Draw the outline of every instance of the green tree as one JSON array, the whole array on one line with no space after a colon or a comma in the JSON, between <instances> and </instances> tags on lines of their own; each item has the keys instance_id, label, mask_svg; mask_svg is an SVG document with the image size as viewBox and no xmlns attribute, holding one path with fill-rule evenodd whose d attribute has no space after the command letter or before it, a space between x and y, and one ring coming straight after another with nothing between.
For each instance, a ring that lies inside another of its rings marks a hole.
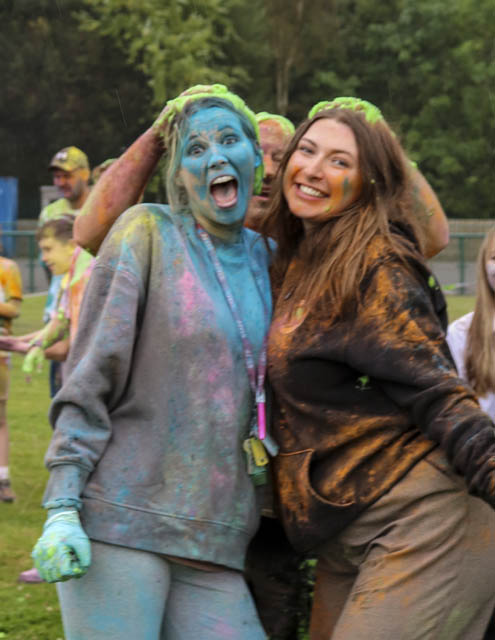
<instances>
[{"instance_id":1,"label":"green tree","mask_svg":"<svg viewBox=\"0 0 495 640\"><path fill-rule=\"evenodd\" d=\"M494 159L493 100L495 69L493 62L493 34L495 30L495 10L492 0L453 0L447 3L442 0L395 0L378 4L372 0L339 1L338 6L339 27L328 44L317 67L303 79L302 88L309 101L337 95L353 94L370 100L379 106L390 123L401 133L406 147L436 190L449 217L491 217L495 214L493 182Z\"/></svg>"},{"instance_id":2,"label":"green tree","mask_svg":"<svg viewBox=\"0 0 495 640\"><path fill-rule=\"evenodd\" d=\"M2 95L0 102L0 175L18 176L20 183L20 216L35 218L39 213L39 185L52 182L47 169L50 158L60 148L73 144L85 150L92 164L97 164L107 158L116 156L134 139L151 117L149 91L144 77L128 65L110 39L96 34L82 33L72 15L73 10L80 7L80 0L6 0L0 6L2 64L0 68Z\"/></svg>"},{"instance_id":3,"label":"green tree","mask_svg":"<svg viewBox=\"0 0 495 640\"><path fill-rule=\"evenodd\" d=\"M291 90L294 86L297 78L306 75L315 64L321 63L323 52L331 34L336 30L337 19L334 0L265 0L265 7L267 16L268 36L275 65L274 67L277 111L284 115L288 113L291 96Z\"/></svg>"},{"instance_id":4,"label":"green tree","mask_svg":"<svg viewBox=\"0 0 495 640\"><path fill-rule=\"evenodd\" d=\"M482 217L494 215L494 106L495 72L493 42L495 11L492 0L390 0L384 3L367 0L211 0L5 0L0 5L2 63L0 67L0 175L20 176L22 216L38 214L38 185L49 181L46 165L53 152L71 143L86 149L93 164L117 154L135 138L167 99L194 83L224 82L240 93L254 109L286 112L297 123L315 101L340 95L357 95L376 103L393 126L400 132L407 148L435 188L449 215Z\"/></svg>"},{"instance_id":5,"label":"green tree","mask_svg":"<svg viewBox=\"0 0 495 640\"><path fill-rule=\"evenodd\" d=\"M128 62L137 68L147 77L152 91L155 108L161 107L167 99L173 97L190 85L214 82L226 83L234 86L246 81L247 77L241 66L231 65L226 56L226 47L236 39L236 34L229 16L229 11L236 0L170 0L166 3L161 0L85 0L86 10L77 13L84 30L110 36L124 54Z\"/></svg>"}]
</instances>

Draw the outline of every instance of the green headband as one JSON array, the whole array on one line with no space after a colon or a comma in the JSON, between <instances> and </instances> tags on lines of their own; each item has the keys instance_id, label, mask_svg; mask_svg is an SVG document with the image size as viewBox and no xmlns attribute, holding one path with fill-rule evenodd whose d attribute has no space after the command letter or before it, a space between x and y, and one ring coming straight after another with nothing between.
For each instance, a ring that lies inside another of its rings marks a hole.
<instances>
[{"instance_id":1,"label":"green headband","mask_svg":"<svg viewBox=\"0 0 495 640\"><path fill-rule=\"evenodd\" d=\"M312 118L318 113L324 110L337 109L335 108L348 109L363 112L366 120L370 123L374 124L380 121L384 121L381 111L374 105L368 101L353 97L338 97L331 101L322 101L314 105L310 110L308 114L308 119Z\"/></svg>"},{"instance_id":2,"label":"green headband","mask_svg":"<svg viewBox=\"0 0 495 640\"><path fill-rule=\"evenodd\" d=\"M274 121L278 123L282 129L284 133L288 136L293 136L295 132L295 128L292 122L285 117L281 115L264 112L260 112L256 114L256 119L259 124L266 121Z\"/></svg>"},{"instance_id":3,"label":"green headband","mask_svg":"<svg viewBox=\"0 0 495 640\"><path fill-rule=\"evenodd\" d=\"M237 111L245 116L253 127L258 145L260 141L258 123L254 113L239 96L229 91L225 85L219 84L211 85L194 85L183 92L177 97L167 102L167 109L162 112L163 119L171 123L183 110L188 103L205 98L217 98L229 102L234 108ZM261 193L264 170L262 159L260 163L255 169L253 189L255 195Z\"/></svg>"}]
</instances>

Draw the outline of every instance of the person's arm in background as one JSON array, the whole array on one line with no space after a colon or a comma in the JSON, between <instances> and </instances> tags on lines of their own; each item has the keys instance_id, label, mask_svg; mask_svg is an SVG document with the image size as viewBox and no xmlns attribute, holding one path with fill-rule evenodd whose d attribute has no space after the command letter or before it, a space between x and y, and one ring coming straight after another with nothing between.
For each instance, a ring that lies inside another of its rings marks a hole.
<instances>
[{"instance_id":1,"label":"person's arm in background","mask_svg":"<svg viewBox=\"0 0 495 640\"><path fill-rule=\"evenodd\" d=\"M39 330L31 332L27 334L20 335L10 336L11 341L28 342L32 340L38 336L38 335L42 330L43 329L39 329Z\"/></svg>"},{"instance_id":2,"label":"person's arm in background","mask_svg":"<svg viewBox=\"0 0 495 640\"><path fill-rule=\"evenodd\" d=\"M70 338L59 340L49 347L44 350L44 354L45 358L53 361L62 362L66 360L69 352L70 344Z\"/></svg>"},{"instance_id":3,"label":"person's arm in background","mask_svg":"<svg viewBox=\"0 0 495 640\"><path fill-rule=\"evenodd\" d=\"M29 383L33 371L40 373L42 370L43 363L46 358L58 361L62 361L66 358L68 350L68 339L66 351L63 344L60 346L59 341L64 343L68 333L69 325L69 321L60 310L42 330L37 333L35 338L31 342L23 362L22 369ZM52 345L59 345L53 349Z\"/></svg>"},{"instance_id":4,"label":"person's arm in background","mask_svg":"<svg viewBox=\"0 0 495 640\"><path fill-rule=\"evenodd\" d=\"M69 327L69 319L59 310L55 315L36 335L36 336L32 342L33 345L39 346L45 349L57 342L65 338L67 335Z\"/></svg>"},{"instance_id":5,"label":"person's arm in background","mask_svg":"<svg viewBox=\"0 0 495 640\"><path fill-rule=\"evenodd\" d=\"M11 299L7 302L0 302L0 316L10 319L16 318L20 312L20 308L22 300L18 299Z\"/></svg>"},{"instance_id":6,"label":"person's arm in background","mask_svg":"<svg viewBox=\"0 0 495 640\"><path fill-rule=\"evenodd\" d=\"M93 188L74 224L74 239L83 248L95 255L113 224L120 214L139 201L150 178L164 152L164 139L168 123L168 107L165 106L153 125L142 134L101 176Z\"/></svg>"},{"instance_id":7,"label":"person's arm in background","mask_svg":"<svg viewBox=\"0 0 495 640\"><path fill-rule=\"evenodd\" d=\"M435 256L447 246L449 241L449 227L447 217L434 191L421 172L415 166L412 170L412 180L414 188L415 202L415 209L423 227L425 239L425 257L429 259Z\"/></svg>"}]
</instances>

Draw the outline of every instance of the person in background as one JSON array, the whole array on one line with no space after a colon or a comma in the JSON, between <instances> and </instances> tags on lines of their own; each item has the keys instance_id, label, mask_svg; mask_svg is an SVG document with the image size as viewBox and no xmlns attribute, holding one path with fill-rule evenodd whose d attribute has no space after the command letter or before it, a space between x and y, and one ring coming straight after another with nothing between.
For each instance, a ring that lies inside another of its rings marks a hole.
<instances>
[{"instance_id":1,"label":"person in background","mask_svg":"<svg viewBox=\"0 0 495 640\"><path fill-rule=\"evenodd\" d=\"M93 168L91 172L91 181L93 185L96 184L104 172L115 162L116 158L109 158L102 162L98 165Z\"/></svg>"},{"instance_id":2,"label":"person in background","mask_svg":"<svg viewBox=\"0 0 495 640\"><path fill-rule=\"evenodd\" d=\"M7 417L7 405L10 376L10 354L5 351L0 351L0 502L7 503L12 503L16 498L15 494L11 487L9 467L9 435ZM10 335L12 328L12 320L19 315L22 298L22 283L20 271L17 265L14 261L4 257L0 257L0 330L2 335Z\"/></svg>"},{"instance_id":3,"label":"person in background","mask_svg":"<svg viewBox=\"0 0 495 640\"><path fill-rule=\"evenodd\" d=\"M495 421L495 236L495 227L486 234L479 250L477 264L476 295L475 307L473 311L457 319L449 325L447 333L447 341L460 377L468 383L477 394L481 408Z\"/></svg>"},{"instance_id":4,"label":"person in background","mask_svg":"<svg viewBox=\"0 0 495 640\"><path fill-rule=\"evenodd\" d=\"M82 150L74 146L69 146L58 151L50 161L49 167L52 177L53 183L57 188L61 197L45 206L40 213L38 221L38 228L48 221L70 213L74 216L78 215L90 192L89 184L91 175L88 157ZM49 288L42 320L47 323L53 315L58 300L61 281L61 276L54 276L42 261L49 280ZM61 366L55 359L50 362L49 378L50 382L50 393L52 398L59 388L61 379Z\"/></svg>"},{"instance_id":5,"label":"person in background","mask_svg":"<svg viewBox=\"0 0 495 640\"><path fill-rule=\"evenodd\" d=\"M423 227L416 213L410 165L398 140L376 107L358 98L341 98L318 105L299 127L281 163L278 184L262 231L278 243L272 270L275 305L268 343L268 372L275 399L273 430L281 449L274 463L281 514L289 539L299 551L312 550L318 559L310 638L314 640L341 640L399 638L406 640L480 640L495 602L495 429L489 417L480 409L472 390L459 380L445 339L446 304L436 280L426 264L423 252Z\"/></svg>"},{"instance_id":6,"label":"person in background","mask_svg":"<svg viewBox=\"0 0 495 640\"><path fill-rule=\"evenodd\" d=\"M57 279L57 297L50 305L50 315L46 317L46 306L43 318L46 326L28 334L11 338L11 344L12 350L21 350L25 353L36 346L35 342L39 338L50 335L50 340L55 346L46 352L46 357L60 366L55 370L50 369L50 396L53 397L55 390L60 387L62 372L61 363L65 360L68 350L68 340L63 340L67 329L66 320L63 316L59 317L58 310L61 298L63 280L67 281L67 275L74 252L77 246L72 237L72 233L74 218L72 214L61 214L57 217L50 219L38 229L37 238L41 257L52 275L52 280Z\"/></svg>"},{"instance_id":7,"label":"person in background","mask_svg":"<svg viewBox=\"0 0 495 640\"><path fill-rule=\"evenodd\" d=\"M94 258L75 243L73 239L73 216L68 214L48 221L38 231L37 238L42 257L53 275L62 277L60 290L55 312L49 322L41 329L31 334L12 339L16 341L29 342L26 356L23 365L23 371L28 377L35 371L40 371L45 358L63 363L67 358L71 344L74 340L77 331L80 308L87 283L94 265ZM62 363L62 382L64 368Z\"/></svg>"},{"instance_id":8,"label":"person in background","mask_svg":"<svg viewBox=\"0 0 495 640\"><path fill-rule=\"evenodd\" d=\"M6 347L16 351L26 353L22 369L28 380L34 372L40 372L45 359L58 362L61 366L62 382L64 375L64 364L76 334L83 295L94 264L92 256L77 246L72 237L74 216L67 214L47 221L38 231L37 238L42 257L53 275L62 278L56 309L48 323L42 328L27 335L12 337ZM43 580L35 567L21 572L18 578L19 582L31 584L41 583Z\"/></svg>"},{"instance_id":9,"label":"person in background","mask_svg":"<svg viewBox=\"0 0 495 640\"><path fill-rule=\"evenodd\" d=\"M38 228L48 221L70 213L76 216L84 204L90 192L89 180L91 175L88 157L82 150L74 146L70 146L62 149L53 156L49 165L53 183L57 188L61 197L45 206L40 213L38 221Z\"/></svg>"},{"instance_id":10,"label":"person in background","mask_svg":"<svg viewBox=\"0 0 495 640\"><path fill-rule=\"evenodd\" d=\"M270 200L271 189L280 163L286 148L295 131L293 123L283 116L266 112L258 112L256 116L260 133L260 143L263 154L263 164L264 168L263 183L261 194L252 196L245 222L245 226L257 230L260 223L267 210Z\"/></svg>"},{"instance_id":11,"label":"person in background","mask_svg":"<svg viewBox=\"0 0 495 640\"><path fill-rule=\"evenodd\" d=\"M477 395L481 407L495 422L495 228L491 228L486 235L479 250L477 263L476 298L474 311L470 312L459 318L450 324L447 331L447 341L460 377L472 387ZM495 635L495 614L493 614L485 634L485 640L492 640Z\"/></svg>"}]
</instances>

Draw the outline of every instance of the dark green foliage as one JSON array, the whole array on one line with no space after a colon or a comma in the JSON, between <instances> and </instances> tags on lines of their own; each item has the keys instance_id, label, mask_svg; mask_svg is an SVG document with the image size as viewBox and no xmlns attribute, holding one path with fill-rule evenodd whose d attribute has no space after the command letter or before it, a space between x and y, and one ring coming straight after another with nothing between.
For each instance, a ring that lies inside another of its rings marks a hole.
<instances>
[{"instance_id":1,"label":"dark green foliage","mask_svg":"<svg viewBox=\"0 0 495 640\"><path fill-rule=\"evenodd\" d=\"M72 0L16 0L0 5L2 63L0 67L0 85L3 89L0 104L0 175L12 175L20 178L20 217L37 217L39 213L39 185L52 183L47 167L52 155L61 148L73 144L82 148L88 155L93 166L118 154L136 137L150 117L151 94L145 78L128 64L110 40L95 34L81 32L71 12L82 4Z\"/></svg>"},{"instance_id":2,"label":"dark green foliage","mask_svg":"<svg viewBox=\"0 0 495 640\"><path fill-rule=\"evenodd\" d=\"M288 100L287 113L297 124L314 102L339 95L357 95L376 103L399 132L407 148L437 192L450 217L490 217L494 215L495 116L495 68L494 59L495 6L492 0L393 0L377 3L373 0L133 0L6 0L0 5L2 57L0 68L0 175L18 175L21 180L21 216L34 217L38 214L37 185L50 182L45 166L54 151L73 143L87 151L93 165L116 155L144 129L165 101L193 82L225 82L242 95L255 110L283 111Z\"/></svg>"}]
</instances>

